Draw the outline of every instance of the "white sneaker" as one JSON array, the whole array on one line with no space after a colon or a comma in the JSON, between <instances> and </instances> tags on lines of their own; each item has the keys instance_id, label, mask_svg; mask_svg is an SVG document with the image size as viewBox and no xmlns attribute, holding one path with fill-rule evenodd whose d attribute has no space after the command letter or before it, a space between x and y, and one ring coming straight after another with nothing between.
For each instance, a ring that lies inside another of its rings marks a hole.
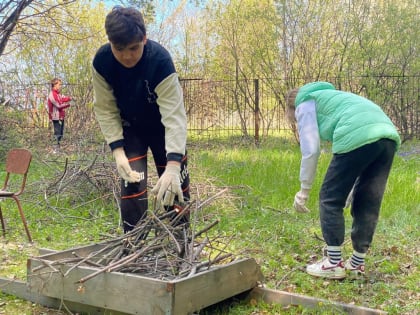
<instances>
[{"instance_id":1,"label":"white sneaker","mask_svg":"<svg viewBox=\"0 0 420 315\"><path fill-rule=\"evenodd\" d=\"M346 261L344 265L346 271L352 276L359 277L359 276L363 276L365 273L365 266L366 265L362 264L356 267L354 267L351 265L351 261L350 259Z\"/></svg>"},{"instance_id":2,"label":"white sneaker","mask_svg":"<svg viewBox=\"0 0 420 315\"><path fill-rule=\"evenodd\" d=\"M342 279L346 277L346 274L344 266L343 261L341 261L335 265L331 264L328 259L328 257L324 257L323 259L313 264L307 266L306 269L307 273L313 276L331 279Z\"/></svg>"}]
</instances>

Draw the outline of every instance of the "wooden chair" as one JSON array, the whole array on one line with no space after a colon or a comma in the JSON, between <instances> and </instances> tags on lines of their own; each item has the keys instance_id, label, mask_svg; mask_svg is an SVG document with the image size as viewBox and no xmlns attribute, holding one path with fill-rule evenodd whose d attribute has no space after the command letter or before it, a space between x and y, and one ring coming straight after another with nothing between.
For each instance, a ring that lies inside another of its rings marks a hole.
<instances>
[{"instance_id":1,"label":"wooden chair","mask_svg":"<svg viewBox=\"0 0 420 315\"><path fill-rule=\"evenodd\" d=\"M22 221L28 238L32 244L32 238L28 228L27 224L18 196L22 194L26 185L27 175L32 158L32 155L30 151L25 149L12 149L7 153L6 164L6 176L3 188L0 191L0 198L13 198L17 204ZM13 178L13 179L21 177L20 190L16 192L6 190L10 185L10 179ZM0 218L2 226L3 234L4 236L6 234L5 223L3 218L3 214L1 208L1 202L0 205Z\"/></svg>"}]
</instances>

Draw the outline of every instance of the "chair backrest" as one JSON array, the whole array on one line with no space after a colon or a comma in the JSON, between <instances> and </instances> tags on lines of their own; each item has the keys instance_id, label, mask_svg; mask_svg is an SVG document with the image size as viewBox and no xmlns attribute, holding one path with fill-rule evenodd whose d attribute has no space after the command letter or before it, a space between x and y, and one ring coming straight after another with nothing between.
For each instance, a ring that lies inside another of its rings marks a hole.
<instances>
[{"instance_id":1,"label":"chair backrest","mask_svg":"<svg viewBox=\"0 0 420 315\"><path fill-rule=\"evenodd\" d=\"M17 174L25 175L28 171L31 162L32 156L31 152L29 150L20 148L18 149L12 149L8 152L6 162L6 172L10 173Z\"/></svg>"}]
</instances>

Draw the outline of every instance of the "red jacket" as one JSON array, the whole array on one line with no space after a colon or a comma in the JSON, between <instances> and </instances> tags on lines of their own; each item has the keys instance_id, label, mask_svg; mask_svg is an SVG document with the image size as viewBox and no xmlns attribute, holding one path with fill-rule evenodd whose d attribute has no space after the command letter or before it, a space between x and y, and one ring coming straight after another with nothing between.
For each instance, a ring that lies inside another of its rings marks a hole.
<instances>
[{"instance_id":1,"label":"red jacket","mask_svg":"<svg viewBox=\"0 0 420 315\"><path fill-rule=\"evenodd\" d=\"M48 101L48 111L49 119L52 120L63 120L65 116L65 111L64 109L69 107L70 105L69 103L71 99L71 97L61 95L58 91L52 89L49 94Z\"/></svg>"}]
</instances>

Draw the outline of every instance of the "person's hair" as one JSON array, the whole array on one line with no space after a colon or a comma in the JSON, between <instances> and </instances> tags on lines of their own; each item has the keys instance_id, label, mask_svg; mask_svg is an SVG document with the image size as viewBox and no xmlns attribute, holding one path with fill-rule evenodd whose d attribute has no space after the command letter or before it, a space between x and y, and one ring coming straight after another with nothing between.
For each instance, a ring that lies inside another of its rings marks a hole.
<instances>
[{"instance_id":1,"label":"person's hair","mask_svg":"<svg viewBox=\"0 0 420 315\"><path fill-rule=\"evenodd\" d=\"M124 47L133 42L137 41L139 42L143 40L146 35L146 29L143 17L141 13L137 9L130 7L124 8L126 7L116 6L110 11L106 17L105 24L105 28L108 39L111 43L115 45Z\"/></svg>"},{"instance_id":2,"label":"person's hair","mask_svg":"<svg viewBox=\"0 0 420 315\"><path fill-rule=\"evenodd\" d=\"M287 94L285 99L286 103L286 116L289 122L292 124L295 122L295 115L294 117L295 109L295 101L297 94L299 90L300 89L297 88L290 90Z\"/></svg>"},{"instance_id":3,"label":"person's hair","mask_svg":"<svg viewBox=\"0 0 420 315\"><path fill-rule=\"evenodd\" d=\"M289 91L286 96L286 106L292 108L296 107L295 106L295 101L297 94L299 90L300 89L296 88Z\"/></svg>"},{"instance_id":4,"label":"person's hair","mask_svg":"<svg viewBox=\"0 0 420 315\"><path fill-rule=\"evenodd\" d=\"M50 81L51 87L52 89L57 83L62 82L62 80L58 78L55 78Z\"/></svg>"}]
</instances>

